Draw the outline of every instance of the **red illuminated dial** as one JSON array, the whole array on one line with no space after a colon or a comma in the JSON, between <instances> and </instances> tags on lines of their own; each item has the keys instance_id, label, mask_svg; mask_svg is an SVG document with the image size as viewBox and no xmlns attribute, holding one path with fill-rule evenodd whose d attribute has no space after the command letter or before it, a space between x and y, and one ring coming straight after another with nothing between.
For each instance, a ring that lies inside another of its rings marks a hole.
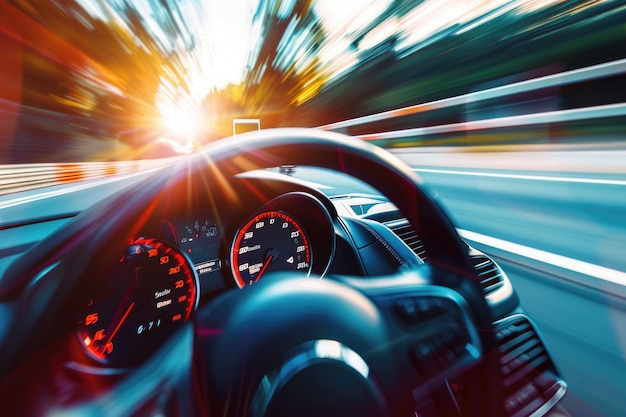
<instances>
[{"instance_id":1,"label":"red illuminated dial","mask_svg":"<svg viewBox=\"0 0 626 417\"><path fill-rule=\"evenodd\" d=\"M311 268L311 249L308 238L300 225L292 217L281 211L267 211L256 216L247 222L236 234L230 257L233 275L239 288L256 283L265 274L271 271L299 271L309 275Z\"/></svg>"},{"instance_id":2,"label":"red illuminated dial","mask_svg":"<svg viewBox=\"0 0 626 417\"><path fill-rule=\"evenodd\" d=\"M78 334L81 343L90 356L100 362L119 365L129 365L147 354L149 350L160 345L160 341L179 324L187 320L195 307L197 300L197 282L194 270L184 254L175 248L159 240L141 238L131 242L102 289L93 297L79 325Z\"/></svg>"}]
</instances>

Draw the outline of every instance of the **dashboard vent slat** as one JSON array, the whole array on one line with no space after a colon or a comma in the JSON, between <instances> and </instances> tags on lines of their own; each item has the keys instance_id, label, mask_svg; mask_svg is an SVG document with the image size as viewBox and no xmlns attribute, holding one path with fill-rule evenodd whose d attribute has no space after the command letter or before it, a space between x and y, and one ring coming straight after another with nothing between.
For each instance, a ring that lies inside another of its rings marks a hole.
<instances>
[{"instance_id":1,"label":"dashboard vent slat","mask_svg":"<svg viewBox=\"0 0 626 417\"><path fill-rule=\"evenodd\" d=\"M385 225L404 241L411 249L422 261L426 262L427 258L426 252L420 238L407 220L401 219L396 221L386 222Z\"/></svg>"},{"instance_id":2,"label":"dashboard vent slat","mask_svg":"<svg viewBox=\"0 0 626 417\"><path fill-rule=\"evenodd\" d=\"M504 285L504 281L499 270L490 258L481 253L471 253L470 256L478 275L481 280L481 285L485 296L490 295ZM390 221L383 223L408 245L414 253L423 261L427 262L427 255L424 246L419 237L410 224L405 218Z\"/></svg>"},{"instance_id":3,"label":"dashboard vent slat","mask_svg":"<svg viewBox=\"0 0 626 417\"><path fill-rule=\"evenodd\" d=\"M556 396L562 396L564 392L564 385L560 379L551 358L539 336L530 322L525 316L520 315L497 325L497 338L499 345L501 368L505 398L505 410L509 416L528 416L533 414Z\"/></svg>"},{"instance_id":4,"label":"dashboard vent slat","mask_svg":"<svg viewBox=\"0 0 626 417\"><path fill-rule=\"evenodd\" d=\"M491 259L482 254L471 254L470 256L478 275L481 280L481 286L482 286L484 295L486 296L494 292L505 284L500 272Z\"/></svg>"}]
</instances>

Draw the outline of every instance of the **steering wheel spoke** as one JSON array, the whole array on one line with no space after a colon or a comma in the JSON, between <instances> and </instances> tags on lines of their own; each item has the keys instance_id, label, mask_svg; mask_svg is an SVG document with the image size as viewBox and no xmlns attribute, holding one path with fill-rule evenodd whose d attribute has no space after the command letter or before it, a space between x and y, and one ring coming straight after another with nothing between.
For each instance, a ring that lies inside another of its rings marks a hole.
<instances>
[{"instance_id":1,"label":"steering wheel spoke","mask_svg":"<svg viewBox=\"0 0 626 417\"><path fill-rule=\"evenodd\" d=\"M483 352L480 336L469 305L459 293L450 288L424 283L424 278L415 271L399 275L366 280L342 277L322 280L284 276L269 276L255 286L224 295L198 313L196 334L197 372L203 390L209 393L209 406L212 411L235 416L243 415L260 416L300 414L307 404L311 416L332 415L339 410L345 415L405 415L438 397L441 404L456 404L455 391L460 387L463 376L481 363Z\"/></svg>"}]
</instances>

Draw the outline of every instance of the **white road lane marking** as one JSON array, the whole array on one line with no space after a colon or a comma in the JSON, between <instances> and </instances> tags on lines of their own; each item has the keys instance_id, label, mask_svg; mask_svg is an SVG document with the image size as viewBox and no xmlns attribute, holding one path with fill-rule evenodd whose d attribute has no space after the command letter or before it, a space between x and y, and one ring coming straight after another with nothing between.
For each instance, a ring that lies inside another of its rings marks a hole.
<instances>
[{"instance_id":1,"label":"white road lane marking","mask_svg":"<svg viewBox=\"0 0 626 417\"><path fill-rule=\"evenodd\" d=\"M581 183L592 184L615 185L622 186L626 186L626 180L591 179L583 178L579 178L542 176L514 174L492 173L465 171L446 170L432 169L418 168L412 170L418 172L424 172L457 175L489 177L528 180L548 181L559 182Z\"/></svg>"},{"instance_id":2,"label":"white road lane marking","mask_svg":"<svg viewBox=\"0 0 626 417\"><path fill-rule=\"evenodd\" d=\"M90 182L87 184L81 184L72 186L64 187L60 189L52 191L42 192L37 194L24 197L19 197L0 203L0 209L3 209L29 203L36 201L54 197L71 193L77 191L94 187L126 179L143 174L153 170L148 170L122 176L117 176L113 178L108 178L103 180ZM54 187L60 187L58 185Z\"/></svg>"},{"instance_id":3,"label":"white road lane marking","mask_svg":"<svg viewBox=\"0 0 626 417\"><path fill-rule=\"evenodd\" d=\"M529 247L478 233L461 229L457 229L460 235L465 239L492 247L511 253L535 260L578 273L593 277L624 286L626 286L626 273L575 259Z\"/></svg>"}]
</instances>

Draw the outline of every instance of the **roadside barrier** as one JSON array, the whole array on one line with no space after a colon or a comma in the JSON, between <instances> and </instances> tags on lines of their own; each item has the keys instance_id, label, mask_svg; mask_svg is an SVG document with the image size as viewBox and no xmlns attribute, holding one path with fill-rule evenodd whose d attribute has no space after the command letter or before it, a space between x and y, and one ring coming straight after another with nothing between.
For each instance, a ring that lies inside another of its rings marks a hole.
<instances>
[{"instance_id":1,"label":"roadside barrier","mask_svg":"<svg viewBox=\"0 0 626 417\"><path fill-rule=\"evenodd\" d=\"M384 120L416 114L454 106L458 106L493 99L576 83L591 81L606 77L614 76L626 73L626 58L597 65L514 83L458 96L415 105L332 123L317 127L326 130L338 130ZM603 106L590 107L589 113L581 109L576 109L581 118L589 118L596 117L595 108ZM483 129L502 127L503 123L494 123L494 126L487 125L479 127ZM437 130L438 126L432 126L434 133L439 133ZM619 116L624 114L622 105L619 111ZM428 130L416 133L429 134ZM384 135L393 132L382 132L378 135ZM536 114L529 114L528 120ZM566 116L567 120L571 120L571 116ZM391 137L403 137L401 136L387 135ZM475 122L484 122L488 119ZM462 129L461 123L458 127Z\"/></svg>"},{"instance_id":2,"label":"roadside barrier","mask_svg":"<svg viewBox=\"0 0 626 417\"><path fill-rule=\"evenodd\" d=\"M365 125L371 123L450 107L463 105L576 83L592 81L601 78L626 74L626 58L616 61L528 80L426 103L419 104L320 126L319 129L341 131L345 132L348 127ZM94 179L134 173L164 166L175 162L179 157L161 159L113 162L93 162L77 163L0 165L0 195ZM456 123L379 132L373 132L355 136L365 140L382 141L382 146L394 139L451 133L577 121L626 116L626 103L604 105L482 119Z\"/></svg>"},{"instance_id":3,"label":"roadside barrier","mask_svg":"<svg viewBox=\"0 0 626 417\"><path fill-rule=\"evenodd\" d=\"M20 164L0 165L0 195L65 184L94 179L128 174L157 168L172 164L180 158L174 157L161 159L112 162L61 163L57 164L48 163L34 164Z\"/></svg>"}]
</instances>

